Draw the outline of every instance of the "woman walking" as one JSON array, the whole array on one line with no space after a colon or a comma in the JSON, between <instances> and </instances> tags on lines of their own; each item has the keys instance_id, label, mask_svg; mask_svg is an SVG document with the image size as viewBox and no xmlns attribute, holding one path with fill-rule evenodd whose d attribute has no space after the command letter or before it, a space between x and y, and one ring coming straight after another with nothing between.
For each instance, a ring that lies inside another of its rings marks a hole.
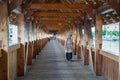
<instances>
[{"instance_id":1,"label":"woman walking","mask_svg":"<svg viewBox=\"0 0 120 80\"><path fill-rule=\"evenodd\" d=\"M65 41L64 47L65 47L66 58L67 60L71 60L72 58L72 53L74 48L73 43L72 34L69 34L66 40Z\"/></svg>"}]
</instances>

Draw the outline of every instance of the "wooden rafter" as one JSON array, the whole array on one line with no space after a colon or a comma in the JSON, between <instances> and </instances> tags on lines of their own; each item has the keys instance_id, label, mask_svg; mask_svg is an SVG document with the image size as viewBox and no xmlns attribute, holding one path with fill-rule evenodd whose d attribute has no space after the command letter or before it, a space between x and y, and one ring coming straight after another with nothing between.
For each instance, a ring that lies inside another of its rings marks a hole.
<instances>
[{"instance_id":1,"label":"wooden rafter","mask_svg":"<svg viewBox=\"0 0 120 80\"><path fill-rule=\"evenodd\" d=\"M49 3L55 3L57 1L55 0L49 0Z\"/></svg>"},{"instance_id":2,"label":"wooden rafter","mask_svg":"<svg viewBox=\"0 0 120 80\"><path fill-rule=\"evenodd\" d=\"M110 19L109 17L111 16L104 16L103 18L105 23L108 24L112 23L111 17Z\"/></svg>"},{"instance_id":3,"label":"wooden rafter","mask_svg":"<svg viewBox=\"0 0 120 80\"><path fill-rule=\"evenodd\" d=\"M9 12L8 10L9 14L13 11L11 10L14 10L15 9L22 4L23 0L12 0L12 1L9 5Z\"/></svg>"},{"instance_id":4,"label":"wooden rafter","mask_svg":"<svg viewBox=\"0 0 120 80\"><path fill-rule=\"evenodd\" d=\"M97 11L97 13L100 13L105 11L109 9L111 9L113 8L109 5L106 5L99 7Z\"/></svg>"},{"instance_id":5,"label":"wooden rafter","mask_svg":"<svg viewBox=\"0 0 120 80\"><path fill-rule=\"evenodd\" d=\"M50 28L52 29L56 27L55 26L58 26L58 22L63 21L67 23L72 22L79 21L83 24L84 24L84 20L83 22L85 16L88 16L88 18L92 18L93 21L95 19L95 15L97 14L101 14L101 12L103 12L107 10L112 9L118 10L118 5L119 4L115 2L117 1L114 2L116 3L112 3L113 0L111 1L109 0L102 1L98 0L58 0L60 1L54 0L36 0L32 2L32 4L29 3L29 4L26 3L22 5L23 9L27 11L29 13L24 16L28 16L27 17L32 16L34 16L34 20L32 21L37 22L35 21L39 22L43 22L41 23L45 25L48 27L49 25L54 26ZM102 14L104 18L103 19L104 23L112 23L113 21L117 21L119 20L118 17L119 19L118 15L116 19L116 14L114 15L110 14L110 19L103 14ZM93 22L92 24L94 25L95 23ZM108 12L105 14L109 14ZM50 21L49 23L47 22ZM115 4L117 4L116 6ZM117 13L119 13L118 11ZM29 15L29 14L32 14L30 15ZM58 4L59 3L61 4ZM32 12L29 12L30 11Z\"/></svg>"},{"instance_id":6,"label":"wooden rafter","mask_svg":"<svg viewBox=\"0 0 120 80\"><path fill-rule=\"evenodd\" d=\"M41 23L52 25L53 24L58 25L67 24L63 21L58 21L60 22L56 21L52 22L54 21L41 21Z\"/></svg>"},{"instance_id":7,"label":"wooden rafter","mask_svg":"<svg viewBox=\"0 0 120 80\"><path fill-rule=\"evenodd\" d=\"M40 18L36 17L33 21L34 22L39 21L37 22L46 21L54 21L52 22L57 21L59 22L60 21L68 22L66 21L72 21L74 19L70 17L67 18L63 17L38 17Z\"/></svg>"},{"instance_id":8,"label":"wooden rafter","mask_svg":"<svg viewBox=\"0 0 120 80\"><path fill-rule=\"evenodd\" d=\"M107 1L112 7L113 8L114 8L119 16L120 16L120 3L117 2L117 0L107 0Z\"/></svg>"},{"instance_id":9,"label":"wooden rafter","mask_svg":"<svg viewBox=\"0 0 120 80\"><path fill-rule=\"evenodd\" d=\"M65 26L66 25L60 25L62 26L58 25L53 24L53 25L46 24L45 23L47 30L59 30Z\"/></svg>"},{"instance_id":10,"label":"wooden rafter","mask_svg":"<svg viewBox=\"0 0 120 80\"><path fill-rule=\"evenodd\" d=\"M105 20L112 23L113 22L114 23L115 22L119 22L119 18L116 12L114 11L113 11L109 13L102 17L105 17L103 18L110 17L110 19ZM106 16L107 15L109 16Z\"/></svg>"},{"instance_id":11,"label":"wooden rafter","mask_svg":"<svg viewBox=\"0 0 120 80\"><path fill-rule=\"evenodd\" d=\"M40 22L47 23L45 22L50 23L59 23L68 22L65 20L40 20Z\"/></svg>"},{"instance_id":12,"label":"wooden rafter","mask_svg":"<svg viewBox=\"0 0 120 80\"><path fill-rule=\"evenodd\" d=\"M63 1L61 2L65 4L69 4L71 3L67 0L60 0Z\"/></svg>"},{"instance_id":13,"label":"wooden rafter","mask_svg":"<svg viewBox=\"0 0 120 80\"><path fill-rule=\"evenodd\" d=\"M29 10L25 15L25 20L28 18L32 17L31 16L34 12Z\"/></svg>"},{"instance_id":14,"label":"wooden rafter","mask_svg":"<svg viewBox=\"0 0 120 80\"><path fill-rule=\"evenodd\" d=\"M69 13L65 12L67 13L63 12L65 13L52 12L37 12L33 15L37 17L43 16L41 17L76 17L85 16L85 14L81 13Z\"/></svg>"},{"instance_id":15,"label":"wooden rafter","mask_svg":"<svg viewBox=\"0 0 120 80\"><path fill-rule=\"evenodd\" d=\"M47 20L50 21L68 21L74 19L72 18L68 18L60 17L62 18L58 17L60 18L56 17L51 17L53 18L49 17L51 18L47 17L44 17L39 19L41 21Z\"/></svg>"},{"instance_id":16,"label":"wooden rafter","mask_svg":"<svg viewBox=\"0 0 120 80\"><path fill-rule=\"evenodd\" d=\"M47 2L44 0L33 0L33 3L40 3L41 4Z\"/></svg>"},{"instance_id":17,"label":"wooden rafter","mask_svg":"<svg viewBox=\"0 0 120 80\"><path fill-rule=\"evenodd\" d=\"M93 9L98 8L96 6L98 5L92 5L81 3L77 4L27 4L23 5L23 8L26 9L88 9L92 8Z\"/></svg>"},{"instance_id":18,"label":"wooden rafter","mask_svg":"<svg viewBox=\"0 0 120 80\"><path fill-rule=\"evenodd\" d=\"M25 0L24 4L25 3L30 3L34 0Z\"/></svg>"}]
</instances>

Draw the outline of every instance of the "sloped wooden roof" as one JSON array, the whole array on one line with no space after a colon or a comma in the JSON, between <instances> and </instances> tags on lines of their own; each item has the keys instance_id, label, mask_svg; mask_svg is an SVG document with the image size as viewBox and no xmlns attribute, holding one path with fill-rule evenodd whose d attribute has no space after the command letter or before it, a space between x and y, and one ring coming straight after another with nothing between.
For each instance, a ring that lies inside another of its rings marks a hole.
<instances>
[{"instance_id":1,"label":"sloped wooden roof","mask_svg":"<svg viewBox=\"0 0 120 80\"><path fill-rule=\"evenodd\" d=\"M76 21L83 22L86 15L90 20L91 18L91 22L94 27L95 14L101 14L103 18L103 22L104 24L108 24L116 22L119 22L120 17L120 10L119 12L120 6L120 0L9 0L9 15L12 12L16 13L14 9L19 10L20 6L22 8L22 12L26 13L25 14L25 19L33 19L33 21L38 22L44 25L45 29L48 30L61 30L66 29L64 28L68 26L67 25L73 22L74 23ZM10 20L13 21L15 20Z\"/></svg>"}]
</instances>

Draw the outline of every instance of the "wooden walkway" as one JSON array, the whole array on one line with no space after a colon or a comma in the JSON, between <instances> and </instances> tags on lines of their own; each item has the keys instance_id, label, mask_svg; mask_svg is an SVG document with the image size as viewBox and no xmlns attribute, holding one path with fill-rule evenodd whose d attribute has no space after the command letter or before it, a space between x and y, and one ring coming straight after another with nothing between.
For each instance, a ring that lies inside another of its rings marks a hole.
<instances>
[{"instance_id":1,"label":"wooden walkway","mask_svg":"<svg viewBox=\"0 0 120 80\"><path fill-rule=\"evenodd\" d=\"M67 61L65 57L65 54L63 46L58 42L53 40L47 43L47 44L39 54L37 57L37 58L29 70L24 77L17 78L16 80L105 80L104 78L99 76L95 76L95 75L91 70L89 67L90 66L84 66L82 62L82 60L78 60L76 57L76 56L73 55L73 60L71 61Z\"/></svg>"}]
</instances>

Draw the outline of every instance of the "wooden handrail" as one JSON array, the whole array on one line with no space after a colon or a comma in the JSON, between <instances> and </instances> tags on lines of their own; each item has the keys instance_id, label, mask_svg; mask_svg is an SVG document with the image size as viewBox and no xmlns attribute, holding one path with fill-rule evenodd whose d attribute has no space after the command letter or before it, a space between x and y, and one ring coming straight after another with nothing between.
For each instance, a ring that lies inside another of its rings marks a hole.
<instances>
[{"instance_id":1,"label":"wooden handrail","mask_svg":"<svg viewBox=\"0 0 120 80\"><path fill-rule=\"evenodd\" d=\"M100 54L109 58L115 61L119 62L119 56L114 55L109 53L110 52L107 52L100 50Z\"/></svg>"},{"instance_id":2,"label":"wooden handrail","mask_svg":"<svg viewBox=\"0 0 120 80\"><path fill-rule=\"evenodd\" d=\"M9 46L9 47L8 51L11 52L16 50L20 48L20 44L16 44L16 45Z\"/></svg>"}]
</instances>

